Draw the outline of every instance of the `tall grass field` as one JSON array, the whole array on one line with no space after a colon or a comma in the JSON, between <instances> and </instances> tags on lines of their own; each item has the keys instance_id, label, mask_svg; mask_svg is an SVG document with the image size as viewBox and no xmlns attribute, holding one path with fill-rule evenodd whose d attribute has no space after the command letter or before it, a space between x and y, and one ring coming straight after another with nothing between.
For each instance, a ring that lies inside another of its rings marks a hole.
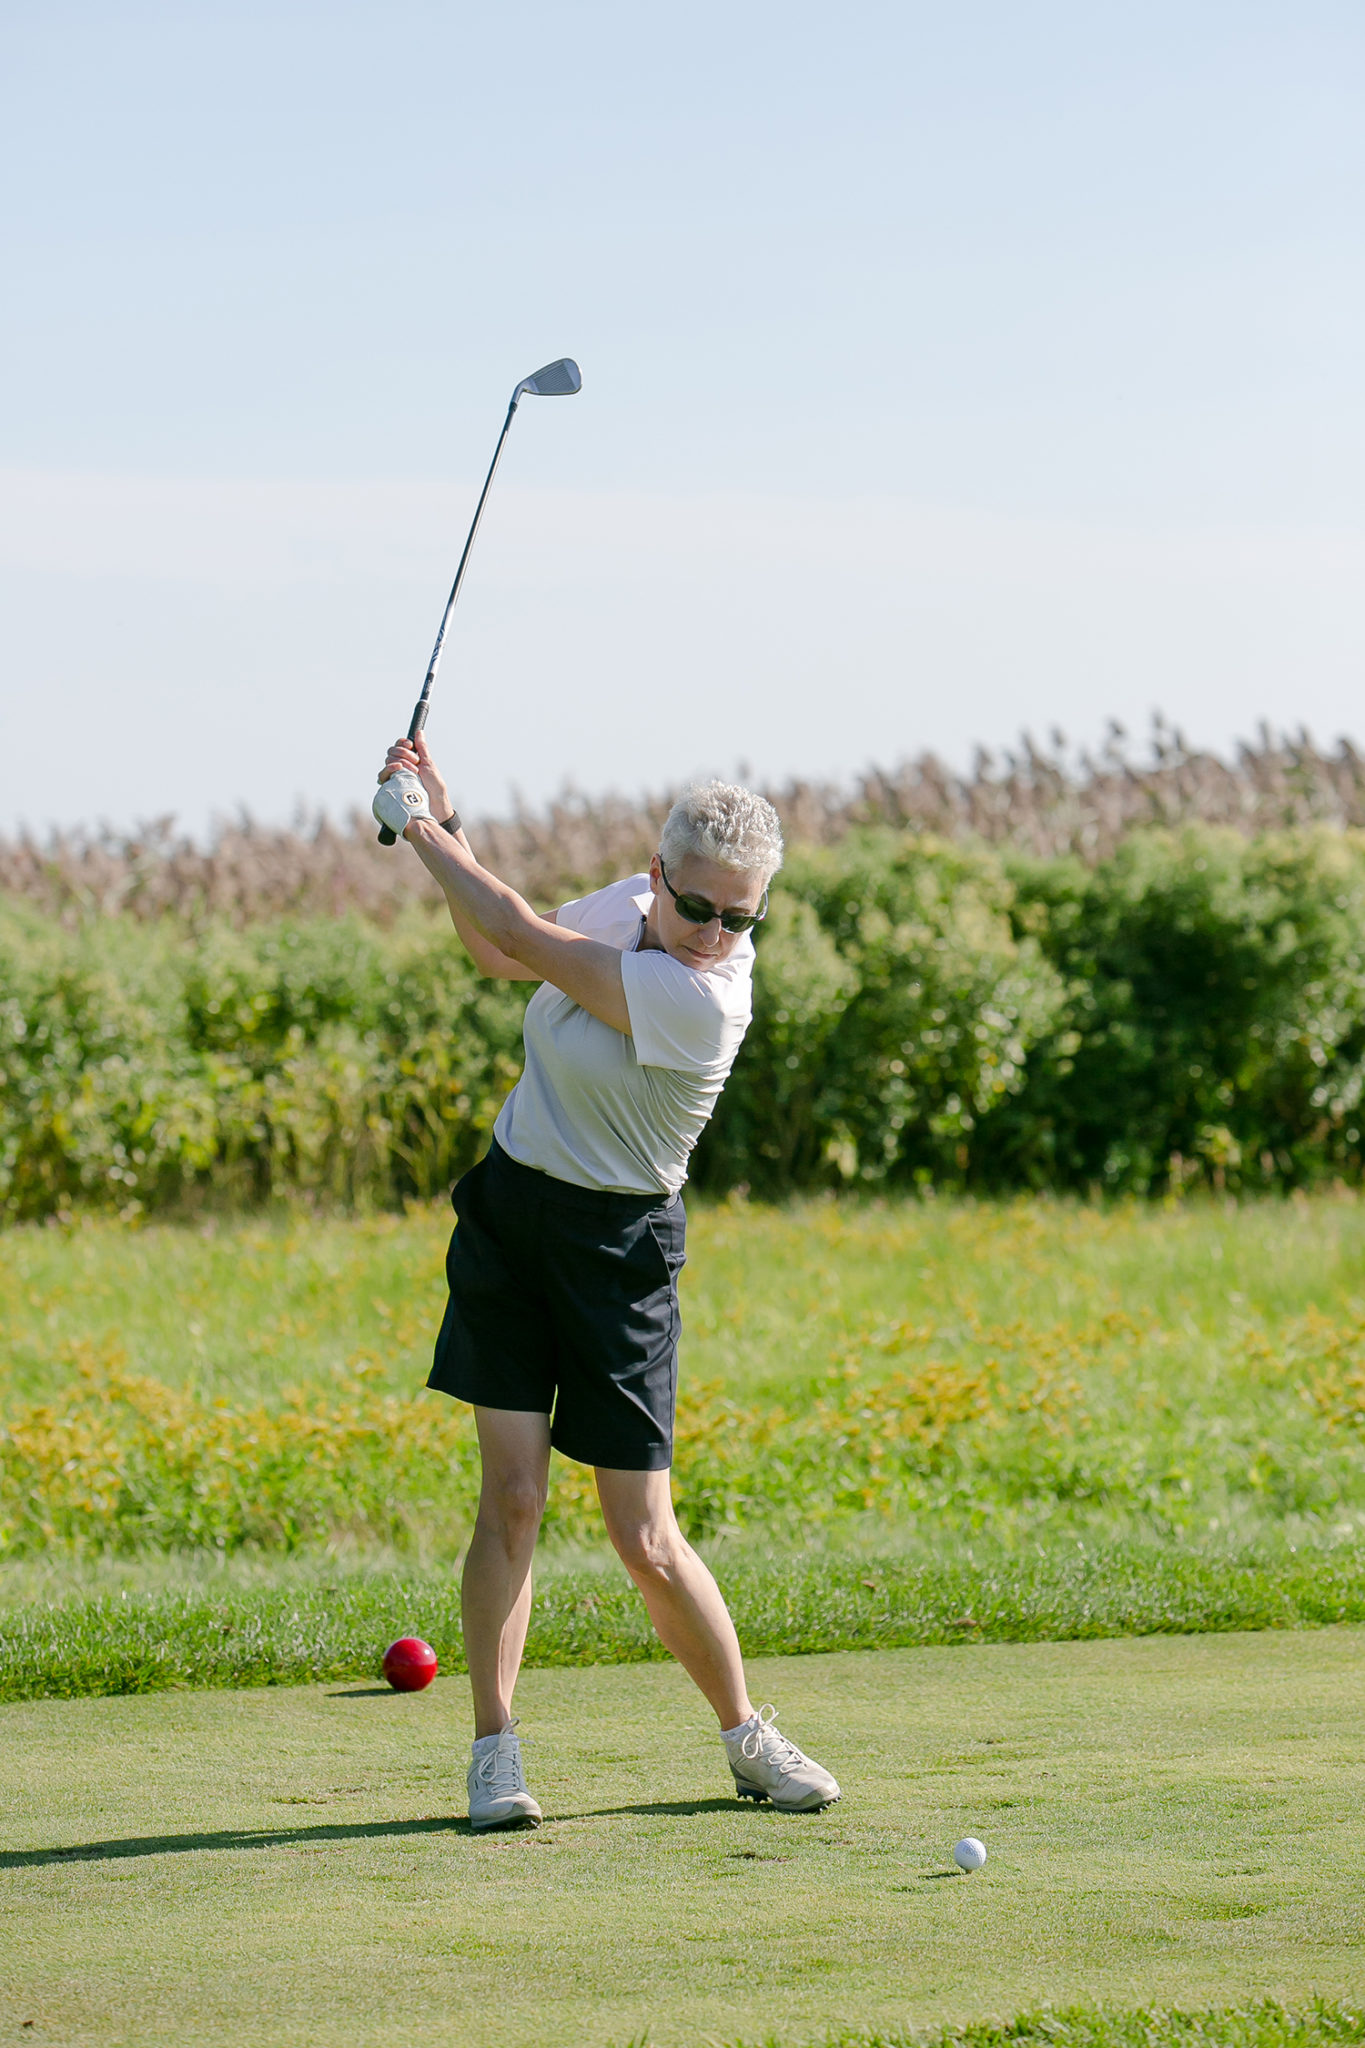
<instances>
[{"instance_id":1,"label":"tall grass field","mask_svg":"<svg viewBox=\"0 0 1365 2048\"><path fill-rule=\"evenodd\" d=\"M818 1648L1291 1625L1365 1619L1365 1204L1344 1194L1292 1200L1091 1206L1057 1201L694 1203L683 1289L685 1340L675 1491L682 1523L712 1559L756 1648ZM459 1657L452 1574L477 1500L477 1458L469 1412L422 1385L442 1301L446 1206L391 1217L207 1220L192 1228L104 1219L0 1234L0 1342L5 1384L0 1456L0 1637L9 1696L360 1674L400 1623L436 1640L448 1665ZM656 1651L634 1594L602 1551L590 1473L556 1459L531 1655L545 1664Z\"/></svg>"}]
</instances>

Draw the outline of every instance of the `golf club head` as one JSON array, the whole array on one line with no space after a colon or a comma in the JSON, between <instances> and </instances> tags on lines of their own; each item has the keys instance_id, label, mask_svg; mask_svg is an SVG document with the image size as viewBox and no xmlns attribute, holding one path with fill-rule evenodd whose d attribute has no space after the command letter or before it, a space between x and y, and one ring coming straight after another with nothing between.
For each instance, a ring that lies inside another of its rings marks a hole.
<instances>
[{"instance_id":1,"label":"golf club head","mask_svg":"<svg viewBox=\"0 0 1365 2048\"><path fill-rule=\"evenodd\" d=\"M513 395L514 403L524 394L543 396L571 395L580 391L582 380L578 365L571 358L563 358L544 366L518 384Z\"/></svg>"}]
</instances>

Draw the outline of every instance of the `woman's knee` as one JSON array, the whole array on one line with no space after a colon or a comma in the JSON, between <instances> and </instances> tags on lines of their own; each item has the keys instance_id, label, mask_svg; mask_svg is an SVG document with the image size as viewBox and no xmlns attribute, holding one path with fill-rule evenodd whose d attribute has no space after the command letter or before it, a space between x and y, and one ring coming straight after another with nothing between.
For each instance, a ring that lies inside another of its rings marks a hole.
<instances>
[{"instance_id":1,"label":"woman's knee","mask_svg":"<svg viewBox=\"0 0 1365 2048\"><path fill-rule=\"evenodd\" d=\"M484 1528L499 1535L511 1546L534 1539L538 1532L547 1500L547 1483L537 1474L512 1473L492 1474L484 1473L477 1519Z\"/></svg>"},{"instance_id":2,"label":"woman's knee","mask_svg":"<svg viewBox=\"0 0 1365 2048\"><path fill-rule=\"evenodd\" d=\"M598 1468L596 1476L599 1499L609 1539L623 1563L635 1576L650 1575L669 1576L687 1549L675 1519L669 1472L643 1472Z\"/></svg>"},{"instance_id":3,"label":"woman's knee","mask_svg":"<svg viewBox=\"0 0 1365 2048\"><path fill-rule=\"evenodd\" d=\"M665 1519L633 1520L617 1523L608 1520L608 1532L616 1552L633 1577L653 1578L666 1582L674 1578L687 1551L687 1546L674 1518L670 1515Z\"/></svg>"}]
</instances>

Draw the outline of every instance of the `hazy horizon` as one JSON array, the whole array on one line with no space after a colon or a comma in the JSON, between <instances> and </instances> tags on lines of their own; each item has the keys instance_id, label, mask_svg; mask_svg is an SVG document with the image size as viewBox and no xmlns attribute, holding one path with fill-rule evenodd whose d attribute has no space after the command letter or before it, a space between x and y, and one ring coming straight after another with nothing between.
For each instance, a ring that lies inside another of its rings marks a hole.
<instances>
[{"instance_id":1,"label":"hazy horizon","mask_svg":"<svg viewBox=\"0 0 1365 2048\"><path fill-rule=\"evenodd\" d=\"M386 11L300 0L182 9L135 0L116 18L83 0L14 20L0 92L1 235L12 309L0 345L10 403L0 429L0 829L176 813L193 832L242 806L266 822L363 804L387 741L405 726L510 387L565 351L583 365L581 396L522 405L451 635L428 731L465 809L505 815L514 790L540 805L567 781L594 794L656 789L701 772L843 780L930 750L954 766L1055 725L1093 749L1113 716L1141 739L1154 709L1224 755L1259 725L1361 739L1365 648L1365 276L1359 262L1365 19L1344 4L1151 6L1137 20L1051 0L1021 15L998 0L966 13L857 0L835 20L807 5L699 6L683 23L592 0L572 18L533 0L510 35L485 11L402 0Z\"/></svg>"}]
</instances>

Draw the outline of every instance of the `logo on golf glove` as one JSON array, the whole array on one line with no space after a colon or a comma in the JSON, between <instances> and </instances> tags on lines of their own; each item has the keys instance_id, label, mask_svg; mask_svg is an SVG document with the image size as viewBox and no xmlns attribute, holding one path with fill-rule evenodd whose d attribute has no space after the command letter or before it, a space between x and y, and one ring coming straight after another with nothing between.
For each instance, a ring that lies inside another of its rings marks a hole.
<instances>
[{"instance_id":1,"label":"logo on golf glove","mask_svg":"<svg viewBox=\"0 0 1365 2048\"><path fill-rule=\"evenodd\" d=\"M412 820L432 817L426 792L418 776L409 770L399 770L379 787L372 805L373 815L380 824L399 835Z\"/></svg>"}]
</instances>

